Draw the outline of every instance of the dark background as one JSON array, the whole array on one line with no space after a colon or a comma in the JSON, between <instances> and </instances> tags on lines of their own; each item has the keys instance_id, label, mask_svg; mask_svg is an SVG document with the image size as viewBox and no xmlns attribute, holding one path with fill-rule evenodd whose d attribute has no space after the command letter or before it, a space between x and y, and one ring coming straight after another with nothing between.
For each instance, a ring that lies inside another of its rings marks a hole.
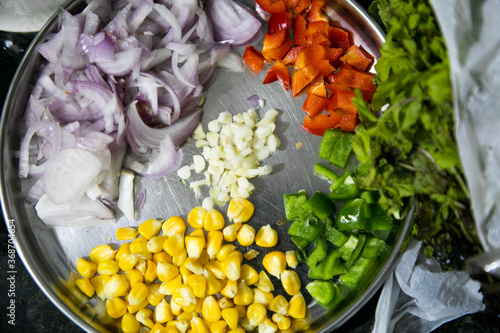
<instances>
[{"instance_id":1,"label":"dark background","mask_svg":"<svg viewBox=\"0 0 500 333\"><path fill-rule=\"evenodd\" d=\"M82 330L57 309L39 288L21 263L20 259L16 256L16 326L14 327L8 324L7 309L8 293L7 268L8 235L5 223L0 223L0 292L0 332L82 332ZM500 289L498 283L483 283L483 294L485 295L486 311L466 316L445 324L434 332L474 333L479 332L500 332ZM0 106L3 106L3 102L12 78L25 50L34 36L33 34L14 34L0 31L0 102ZM356 315L338 330L338 332L371 332L374 321L374 316L379 294L378 292ZM359 0L360 4L366 7L370 4L372 0Z\"/></svg>"}]
</instances>

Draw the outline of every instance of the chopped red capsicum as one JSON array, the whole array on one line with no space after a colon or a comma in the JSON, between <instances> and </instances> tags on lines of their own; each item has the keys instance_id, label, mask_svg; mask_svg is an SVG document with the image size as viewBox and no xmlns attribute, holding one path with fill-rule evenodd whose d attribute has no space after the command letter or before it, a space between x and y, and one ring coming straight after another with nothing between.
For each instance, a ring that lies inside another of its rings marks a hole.
<instances>
[{"instance_id":1,"label":"chopped red capsicum","mask_svg":"<svg viewBox=\"0 0 500 333\"><path fill-rule=\"evenodd\" d=\"M329 29L329 38L331 42L331 46L337 48L341 48L345 50L347 50L351 45L348 32L344 30L330 26Z\"/></svg>"},{"instance_id":2,"label":"chopped red capsicum","mask_svg":"<svg viewBox=\"0 0 500 333\"><path fill-rule=\"evenodd\" d=\"M320 97L327 98L328 96L325 83L324 76L320 74L316 76L316 78L310 83L309 87L308 92L316 95Z\"/></svg>"},{"instance_id":3,"label":"chopped red capsicum","mask_svg":"<svg viewBox=\"0 0 500 333\"><path fill-rule=\"evenodd\" d=\"M294 33L294 45L305 45L307 42L306 34L307 32L307 22L303 16L301 15L296 15L293 21Z\"/></svg>"},{"instance_id":4,"label":"chopped red capsicum","mask_svg":"<svg viewBox=\"0 0 500 333\"><path fill-rule=\"evenodd\" d=\"M284 1L282 0L256 0L256 3L265 11L269 13L278 13L287 11L287 7Z\"/></svg>"},{"instance_id":5,"label":"chopped red capsicum","mask_svg":"<svg viewBox=\"0 0 500 333\"><path fill-rule=\"evenodd\" d=\"M335 128L339 128L343 131L354 132L359 122L359 118L357 114L357 111L356 113L348 112L344 112L344 113L341 117L340 121L335 125Z\"/></svg>"},{"instance_id":6,"label":"chopped red capsicum","mask_svg":"<svg viewBox=\"0 0 500 333\"><path fill-rule=\"evenodd\" d=\"M264 58L261 52L258 51L255 47L251 46L247 46L244 53L243 58L248 67L249 67L254 71L252 72L259 73L263 68L265 59Z\"/></svg>"},{"instance_id":7,"label":"chopped red capsicum","mask_svg":"<svg viewBox=\"0 0 500 333\"><path fill-rule=\"evenodd\" d=\"M323 13L326 6L326 0L312 0L311 3L311 7L306 19L308 22L321 21L329 22L329 20L327 16Z\"/></svg>"},{"instance_id":8,"label":"chopped red capsicum","mask_svg":"<svg viewBox=\"0 0 500 333\"><path fill-rule=\"evenodd\" d=\"M328 75L327 80L331 83L339 83L344 84L352 88L357 88L371 92L375 90L375 87L372 82L374 74L369 73L356 70L349 65L343 64L340 68L339 72Z\"/></svg>"},{"instance_id":9,"label":"chopped red capsicum","mask_svg":"<svg viewBox=\"0 0 500 333\"><path fill-rule=\"evenodd\" d=\"M296 15L301 13L308 8L311 4L311 0L284 0L285 3L289 10L293 11Z\"/></svg>"},{"instance_id":10,"label":"chopped red capsicum","mask_svg":"<svg viewBox=\"0 0 500 333\"><path fill-rule=\"evenodd\" d=\"M272 13L268 21L268 33L270 33L271 34L280 30L288 30L292 28L292 13L286 12L282 12L278 13Z\"/></svg>"},{"instance_id":11,"label":"chopped red capsicum","mask_svg":"<svg viewBox=\"0 0 500 333\"><path fill-rule=\"evenodd\" d=\"M311 65L308 55L307 46L301 53L300 51L298 58L295 63L294 68L295 70L299 70Z\"/></svg>"},{"instance_id":12,"label":"chopped red capsicum","mask_svg":"<svg viewBox=\"0 0 500 333\"><path fill-rule=\"evenodd\" d=\"M308 46L308 57L311 63L322 75L327 76L336 70L333 66L332 66L327 58L327 52L326 48L322 45L318 44L312 44Z\"/></svg>"},{"instance_id":13,"label":"chopped red capsicum","mask_svg":"<svg viewBox=\"0 0 500 333\"><path fill-rule=\"evenodd\" d=\"M278 80L282 85L284 89L288 91L290 86L290 71L284 63L280 61L276 61L269 70L265 78L264 79L263 84L268 84L274 82Z\"/></svg>"},{"instance_id":14,"label":"chopped red capsicum","mask_svg":"<svg viewBox=\"0 0 500 333\"><path fill-rule=\"evenodd\" d=\"M352 45L346 52L346 54L340 59L360 71L367 71L371 66L374 60L374 57L356 45Z\"/></svg>"},{"instance_id":15,"label":"chopped red capsicum","mask_svg":"<svg viewBox=\"0 0 500 333\"><path fill-rule=\"evenodd\" d=\"M334 128L341 120L341 116L331 111L328 115L322 113L313 118L306 116L303 125L303 129L309 133L315 135L322 136L326 130L330 128Z\"/></svg>"},{"instance_id":16,"label":"chopped red capsicum","mask_svg":"<svg viewBox=\"0 0 500 333\"><path fill-rule=\"evenodd\" d=\"M269 60L274 59L281 59L287 53L291 46L292 42L288 35L288 30L280 30L270 34L265 34L262 53L265 59Z\"/></svg>"},{"instance_id":17,"label":"chopped red capsicum","mask_svg":"<svg viewBox=\"0 0 500 333\"><path fill-rule=\"evenodd\" d=\"M307 45L299 45L291 48L283 58L282 60L285 65L290 65L295 64L299 57L299 54L306 49L307 49Z\"/></svg>"},{"instance_id":18,"label":"chopped red capsicum","mask_svg":"<svg viewBox=\"0 0 500 333\"><path fill-rule=\"evenodd\" d=\"M304 103L302 107L302 109L306 112L309 117L313 118L320 114L325 108L329 101L328 98L321 97L314 94L308 92Z\"/></svg>"},{"instance_id":19,"label":"chopped red capsicum","mask_svg":"<svg viewBox=\"0 0 500 333\"><path fill-rule=\"evenodd\" d=\"M292 77L291 82L292 97L298 96L303 89L310 83L314 80L314 78L320 73L314 66L310 65L294 73Z\"/></svg>"}]
</instances>

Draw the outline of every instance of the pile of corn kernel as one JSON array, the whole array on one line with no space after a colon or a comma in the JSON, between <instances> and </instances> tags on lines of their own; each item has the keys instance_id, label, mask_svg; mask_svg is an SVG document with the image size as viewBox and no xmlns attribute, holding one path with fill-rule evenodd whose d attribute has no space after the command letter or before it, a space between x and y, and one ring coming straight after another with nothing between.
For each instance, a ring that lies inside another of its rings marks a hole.
<instances>
[{"instance_id":1,"label":"pile of corn kernel","mask_svg":"<svg viewBox=\"0 0 500 333\"><path fill-rule=\"evenodd\" d=\"M254 228L247 223L254 213L254 205L246 199L237 198L230 201L226 215L232 223L226 226L224 217L218 210L195 207L187 216L187 223L179 216L172 217L162 222L152 218L144 222L136 229L131 227L119 228L116 233L117 240L132 242L122 244L117 251L109 245L100 245L91 250L89 260L80 257L75 265L82 278L76 281L78 288L89 297L96 296L105 301L108 315L113 318L121 318L121 330L126 333L144 331L157 332L194 332L233 333L257 330L262 333L289 330L292 324L291 318L304 319L307 309L306 303L302 294L299 276L294 270L287 269L287 265L292 268L297 267L297 259L294 251L272 251L264 256L263 265L269 274L280 279L286 293L292 297L289 301L282 295L273 296L274 285L265 271L257 272L252 266L243 263L243 259L252 260L259 254L255 249L242 254L232 242L237 241L244 247L255 243L262 247L274 247L279 238L276 231L268 225L263 227L256 233ZM186 235L188 223L194 230Z\"/></svg>"}]
</instances>

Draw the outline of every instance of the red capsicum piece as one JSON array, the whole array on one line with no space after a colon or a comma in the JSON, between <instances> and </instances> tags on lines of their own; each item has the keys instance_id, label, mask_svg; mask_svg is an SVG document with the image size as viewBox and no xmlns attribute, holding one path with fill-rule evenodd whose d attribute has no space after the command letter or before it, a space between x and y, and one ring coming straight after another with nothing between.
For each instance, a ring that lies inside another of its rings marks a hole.
<instances>
[{"instance_id":1,"label":"red capsicum piece","mask_svg":"<svg viewBox=\"0 0 500 333\"><path fill-rule=\"evenodd\" d=\"M265 11L269 13L278 13L287 11L287 7L284 1L282 0L256 0L256 3Z\"/></svg>"},{"instance_id":2,"label":"red capsicum piece","mask_svg":"<svg viewBox=\"0 0 500 333\"><path fill-rule=\"evenodd\" d=\"M282 12L278 13L272 13L268 21L268 33L270 33L271 34L280 30L287 30L287 31L292 28L292 13L286 12Z\"/></svg>"},{"instance_id":3,"label":"red capsicum piece","mask_svg":"<svg viewBox=\"0 0 500 333\"><path fill-rule=\"evenodd\" d=\"M359 118L357 114L358 113L345 112L344 113L341 117L340 121L335 125L335 128L339 128L343 131L345 131L354 132L359 122Z\"/></svg>"},{"instance_id":4,"label":"red capsicum piece","mask_svg":"<svg viewBox=\"0 0 500 333\"><path fill-rule=\"evenodd\" d=\"M304 17L304 16L300 15L296 15L294 19L293 18L294 36L294 45L305 45L307 42L306 34L307 32L307 22Z\"/></svg>"},{"instance_id":5,"label":"red capsicum piece","mask_svg":"<svg viewBox=\"0 0 500 333\"><path fill-rule=\"evenodd\" d=\"M302 108L306 113L309 117L313 118L320 114L325 108L329 101L328 98L321 97L314 94L308 92Z\"/></svg>"},{"instance_id":6,"label":"red capsicum piece","mask_svg":"<svg viewBox=\"0 0 500 333\"><path fill-rule=\"evenodd\" d=\"M328 31L330 42L331 40L331 46L337 48L343 48L341 49L347 50L351 45L348 32L344 30L330 26Z\"/></svg>"},{"instance_id":7,"label":"red capsicum piece","mask_svg":"<svg viewBox=\"0 0 500 333\"><path fill-rule=\"evenodd\" d=\"M324 76L320 74L315 77L315 78L310 84L308 91L308 93L311 93L316 95L320 97L327 98L328 96L326 88Z\"/></svg>"},{"instance_id":8,"label":"red capsicum piece","mask_svg":"<svg viewBox=\"0 0 500 333\"><path fill-rule=\"evenodd\" d=\"M358 88L370 92L374 92L375 88L372 81L374 74L359 71L355 69L348 65L342 64L342 65L337 73L333 73L328 76L327 79L330 83L339 83L344 84L352 88Z\"/></svg>"},{"instance_id":9,"label":"red capsicum piece","mask_svg":"<svg viewBox=\"0 0 500 333\"><path fill-rule=\"evenodd\" d=\"M283 58L282 60L285 65L291 65L296 63L299 57L299 54L306 49L307 49L307 45L299 45L291 48Z\"/></svg>"},{"instance_id":10,"label":"red capsicum piece","mask_svg":"<svg viewBox=\"0 0 500 333\"><path fill-rule=\"evenodd\" d=\"M312 0L311 3L311 7L306 18L307 22L322 21L329 22L329 20L327 16L323 13L326 6L326 0Z\"/></svg>"},{"instance_id":11,"label":"red capsicum piece","mask_svg":"<svg viewBox=\"0 0 500 333\"><path fill-rule=\"evenodd\" d=\"M269 60L274 59L281 59L287 53L291 46L292 42L288 35L288 30L280 30L270 34L265 34L262 53L265 59Z\"/></svg>"},{"instance_id":12,"label":"red capsicum piece","mask_svg":"<svg viewBox=\"0 0 500 333\"><path fill-rule=\"evenodd\" d=\"M311 4L311 0L284 0L285 3L289 10L294 12L295 14L299 14L301 13L308 8Z\"/></svg>"},{"instance_id":13,"label":"red capsicum piece","mask_svg":"<svg viewBox=\"0 0 500 333\"><path fill-rule=\"evenodd\" d=\"M322 21L315 21L308 24L306 35L308 44L317 43L324 45L330 45L331 43L329 39L328 28L329 27L328 22Z\"/></svg>"},{"instance_id":14,"label":"red capsicum piece","mask_svg":"<svg viewBox=\"0 0 500 333\"><path fill-rule=\"evenodd\" d=\"M350 65L354 68L360 71L367 71L371 66L375 58L367 52L356 45L352 45L346 52L346 54L340 59Z\"/></svg>"},{"instance_id":15,"label":"red capsicum piece","mask_svg":"<svg viewBox=\"0 0 500 333\"><path fill-rule=\"evenodd\" d=\"M328 128L334 128L341 120L341 116L331 111L328 115L322 113L313 118L306 116L303 125L303 129L307 132L314 135L322 136Z\"/></svg>"},{"instance_id":16,"label":"red capsicum piece","mask_svg":"<svg viewBox=\"0 0 500 333\"><path fill-rule=\"evenodd\" d=\"M322 75L327 76L336 70L333 66L332 66L327 58L327 51L325 47L319 44L312 44L308 46L308 56L311 63Z\"/></svg>"},{"instance_id":17,"label":"red capsicum piece","mask_svg":"<svg viewBox=\"0 0 500 333\"><path fill-rule=\"evenodd\" d=\"M314 66L310 65L294 73L291 79L291 85L292 97L298 96L303 89L310 83L314 80L314 78L320 73Z\"/></svg>"},{"instance_id":18,"label":"red capsicum piece","mask_svg":"<svg viewBox=\"0 0 500 333\"><path fill-rule=\"evenodd\" d=\"M298 59L295 61L294 68L295 70L299 70L311 65L308 55L308 53L307 46L303 51L299 53Z\"/></svg>"},{"instance_id":19,"label":"red capsicum piece","mask_svg":"<svg viewBox=\"0 0 500 333\"><path fill-rule=\"evenodd\" d=\"M329 102L326 107L326 111L334 111L338 109L341 109L345 111L356 112L358 111L352 102L352 98L355 97L355 92L348 87L344 85L340 84L332 84L327 86L328 90L332 91L329 100Z\"/></svg>"},{"instance_id":20,"label":"red capsicum piece","mask_svg":"<svg viewBox=\"0 0 500 333\"><path fill-rule=\"evenodd\" d=\"M251 46L247 46L244 53L243 58L248 67L252 69L254 73L259 73L263 68L265 59L264 58L261 52L258 51L255 47Z\"/></svg>"},{"instance_id":21,"label":"red capsicum piece","mask_svg":"<svg viewBox=\"0 0 500 333\"><path fill-rule=\"evenodd\" d=\"M268 71L267 75L264 79L263 84L268 84L274 82L278 80L282 85L284 89L288 91L290 86L290 76L291 78L290 72L286 65L280 61L275 61L275 62Z\"/></svg>"}]
</instances>

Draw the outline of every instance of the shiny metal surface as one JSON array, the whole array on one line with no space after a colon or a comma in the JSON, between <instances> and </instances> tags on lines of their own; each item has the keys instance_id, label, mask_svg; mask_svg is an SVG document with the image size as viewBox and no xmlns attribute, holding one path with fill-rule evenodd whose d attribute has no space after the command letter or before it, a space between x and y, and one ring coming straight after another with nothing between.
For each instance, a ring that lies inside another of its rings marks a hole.
<instances>
[{"instance_id":1,"label":"shiny metal surface","mask_svg":"<svg viewBox=\"0 0 500 333\"><path fill-rule=\"evenodd\" d=\"M120 245L114 235L117 228L129 225L125 218L120 216L116 224L89 229L78 227L47 227L37 217L32 205L26 204L23 197L32 182L18 180L16 154L22 135L22 115L33 84L37 77L41 60L34 47L55 29L57 21L53 19L36 37L21 64L10 88L3 112L0 132L1 162L1 196L3 212L6 220L14 220L16 245L20 257L39 286L58 308L86 331L117 331L116 322L105 315L105 305L95 298L89 299L81 294L75 286L75 262L77 258L87 256L92 248L101 244ZM218 71L207 87L203 123L206 124L222 111L237 113L245 111L252 106L246 99L255 93L267 102L263 109L258 111L261 116L269 108L276 108L279 112L276 131L282 142L280 149L263 163L275 165L273 174L252 181L256 188L251 198L257 210L251 222L257 230L261 225L270 224L280 233L280 240L275 249L285 251L295 247L286 236L288 225L275 224L284 216L282 195L304 189L310 194L317 190L327 192L329 187L312 173L314 162L321 162L317 156L320 138L306 133L301 129L304 114L301 108L305 96L294 99L277 83L266 85L261 84L265 74L256 75ZM200 204L204 196L198 198L173 174L161 179L137 179L135 191L139 193L143 188L147 189L146 202L136 216L138 224L148 218L167 218L173 215L186 216L190 209ZM312 332L325 332L337 328L359 310L363 305L379 288L392 268L409 225L409 220L402 225L401 235L395 242L393 251L372 282L340 312L332 315L317 305L310 303L310 317L295 323L297 330ZM351 31L354 43L359 44L377 57L384 36L360 6L353 1L341 0L330 0L327 12L337 25ZM191 163L191 156L199 152L191 141L183 147L185 164ZM262 258L268 250L254 245L243 249L255 248L261 253L251 264L262 270ZM307 270L304 264L297 268L304 287L307 282ZM77 12L82 9L83 1L64 6L71 12ZM279 282L275 280L276 288L280 289ZM302 143L298 149L296 143Z\"/></svg>"}]
</instances>

